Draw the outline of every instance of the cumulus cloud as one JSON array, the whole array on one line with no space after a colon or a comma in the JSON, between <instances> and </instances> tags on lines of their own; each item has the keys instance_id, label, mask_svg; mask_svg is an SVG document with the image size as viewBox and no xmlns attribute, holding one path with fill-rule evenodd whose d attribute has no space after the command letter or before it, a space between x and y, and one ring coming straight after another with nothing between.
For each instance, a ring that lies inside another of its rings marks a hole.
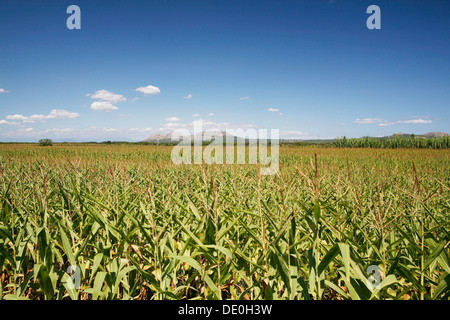
<instances>
[{"instance_id":1,"label":"cumulus cloud","mask_svg":"<svg viewBox=\"0 0 450 320\"><path fill-rule=\"evenodd\" d=\"M122 95L113 93L107 90L102 89L95 92L95 93L89 96L93 99L97 99L105 101L112 103L125 102L126 100L126 98Z\"/></svg>"},{"instance_id":2,"label":"cumulus cloud","mask_svg":"<svg viewBox=\"0 0 450 320\"><path fill-rule=\"evenodd\" d=\"M161 92L159 88L155 86L149 85L145 87L140 87L134 90L144 93L146 95L148 94L153 95L160 94Z\"/></svg>"},{"instance_id":3,"label":"cumulus cloud","mask_svg":"<svg viewBox=\"0 0 450 320\"><path fill-rule=\"evenodd\" d=\"M185 99L191 99L193 97L192 94L188 94L188 95L183 98Z\"/></svg>"},{"instance_id":4,"label":"cumulus cloud","mask_svg":"<svg viewBox=\"0 0 450 320\"><path fill-rule=\"evenodd\" d=\"M119 108L111 103L106 101L96 101L92 103L90 108L93 110L98 111L106 111L108 112L114 110L118 110Z\"/></svg>"},{"instance_id":5,"label":"cumulus cloud","mask_svg":"<svg viewBox=\"0 0 450 320\"><path fill-rule=\"evenodd\" d=\"M23 121L27 119L29 117L26 117L20 114L16 114L12 115L7 115L6 118L10 120L21 120ZM35 114L34 116L36 116Z\"/></svg>"},{"instance_id":6,"label":"cumulus cloud","mask_svg":"<svg viewBox=\"0 0 450 320\"><path fill-rule=\"evenodd\" d=\"M208 116L213 116L215 114L213 113L209 113Z\"/></svg>"},{"instance_id":7,"label":"cumulus cloud","mask_svg":"<svg viewBox=\"0 0 450 320\"><path fill-rule=\"evenodd\" d=\"M47 115L37 114L29 116L24 116L20 114L8 115L7 114L6 119L11 120L18 120L22 121L26 123L33 123L37 121L38 121L42 122L48 119L55 119L72 118L76 118L80 116L78 113L72 112L62 109L54 109Z\"/></svg>"},{"instance_id":8,"label":"cumulus cloud","mask_svg":"<svg viewBox=\"0 0 450 320\"><path fill-rule=\"evenodd\" d=\"M173 116L175 117L170 117L165 119L165 121L173 122L176 121L180 121L180 118Z\"/></svg>"},{"instance_id":9,"label":"cumulus cloud","mask_svg":"<svg viewBox=\"0 0 450 320\"><path fill-rule=\"evenodd\" d=\"M98 111L105 111L109 112L110 111L119 109L118 107L113 104L115 104L119 102L125 102L126 98L122 95L120 94L116 94L107 90L101 89L103 90L99 90L92 94L88 94L92 99L96 99L99 100L92 103L90 108L93 110Z\"/></svg>"},{"instance_id":10,"label":"cumulus cloud","mask_svg":"<svg viewBox=\"0 0 450 320\"><path fill-rule=\"evenodd\" d=\"M66 118L76 118L80 116L79 114L74 112L70 112L66 110L62 109L53 109L47 117L47 119Z\"/></svg>"},{"instance_id":11,"label":"cumulus cloud","mask_svg":"<svg viewBox=\"0 0 450 320\"><path fill-rule=\"evenodd\" d=\"M269 107L268 110L270 112L278 112L279 110L280 109L274 108Z\"/></svg>"},{"instance_id":12,"label":"cumulus cloud","mask_svg":"<svg viewBox=\"0 0 450 320\"><path fill-rule=\"evenodd\" d=\"M5 88L0 88L0 93L9 93L10 91L3 89Z\"/></svg>"},{"instance_id":13,"label":"cumulus cloud","mask_svg":"<svg viewBox=\"0 0 450 320\"><path fill-rule=\"evenodd\" d=\"M18 125L21 123L17 122L10 121L4 120L0 120L0 124L13 125Z\"/></svg>"},{"instance_id":14,"label":"cumulus cloud","mask_svg":"<svg viewBox=\"0 0 450 320\"><path fill-rule=\"evenodd\" d=\"M165 124L162 126L169 128L173 127L177 127L182 126L178 123L174 122L170 122Z\"/></svg>"},{"instance_id":15,"label":"cumulus cloud","mask_svg":"<svg viewBox=\"0 0 450 320\"><path fill-rule=\"evenodd\" d=\"M39 114L28 116L24 116L20 114L15 114L13 115L7 115L6 118L10 120L20 120L27 123L32 123L36 121L44 121L46 118L46 116L41 114L37 115Z\"/></svg>"},{"instance_id":16,"label":"cumulus cloud","mask_svg":"<svg viewBox=\"0 0 450 320\"><path fill-rule=\"evenodd\" d=\"M197 114L192 114L193 117L199 117L201 115Z\"/></svg>"}]
</instances>

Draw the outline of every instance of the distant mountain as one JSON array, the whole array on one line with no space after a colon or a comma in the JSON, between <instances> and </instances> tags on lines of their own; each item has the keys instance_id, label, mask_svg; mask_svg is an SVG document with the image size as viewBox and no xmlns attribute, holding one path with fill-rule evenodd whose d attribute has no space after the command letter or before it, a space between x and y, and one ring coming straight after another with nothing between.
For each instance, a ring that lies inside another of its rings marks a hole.
<instances>
[{"instance_id":1,"label":"distant mountain","mask_svg":"<svg viewBox=\"0 0 450 320\"><path fill-rule=\"evenodd\" d=\"M166 136L159 134L155 134L151 136L144 140L146 142L158 142L165 139Z\"/></svg>"},{"instance_id":2,"label":"distant mountain","mask_svg":"<svg viewBox=\"0 0 450 320\"><path fill-rule=\"evenodd\" d=\"M227 135L225 131L204 131L191 135L190 136L191 141L212 141L216 135L221 135L224 142L228 139L232 139L239 138L235 136ZM144 142L155 143L176 143L182 139L182 135L176 132L172 131L166 135L158 134L153 135L144 140Z\"/></svg>"},{"instance_id":3,"label":"distant mountain","mask_svg":"<svg viewBox=\"0 0 450 320\"><path fill-rule=\"evenodd\" d=\"M450 134L443 132L432 132L428 133L422 135L427 138L436 137L450 136Z\"/></svg>"}]
</instances>

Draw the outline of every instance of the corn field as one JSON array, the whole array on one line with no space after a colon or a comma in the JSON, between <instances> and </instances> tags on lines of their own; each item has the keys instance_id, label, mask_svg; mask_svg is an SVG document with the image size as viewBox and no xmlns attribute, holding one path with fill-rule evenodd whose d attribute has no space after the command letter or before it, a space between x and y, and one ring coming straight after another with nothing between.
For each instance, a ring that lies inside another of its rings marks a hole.
<instances>
[{"instance_id":1,"label":"corn field","mask_svg":"<svg viewBox=\"0 0 450 320\"><path fill-rule=\"evenodd\" d=\"M330 144L335 147L356 148L417 148L440 149L450 149L450 136L434 137L429 138L419 137L409 137L395 136L392 138L376 138L372 137L356 138L352 138L348 139L345 137L337 139Z\"/></svg>"},{"instance_id":2,"label":"corn field","mask_svg":"<svg viewBox=\"0 0 450 320\"><path fill-rule=\"evenodd\" d=\"M170 158L171 147L134 145L89 145L79 146L57 145L50 147L11 144L0 146L0 299L62 300L121 299L210 299L257 300L261 299L396 300L450 299L450 268L449 257L450 235L450 151L425 149L360 149L304 147L280 148L280 171L274 176L260 176L258 165L173 165Z\"/></svg>"}]
</instances>

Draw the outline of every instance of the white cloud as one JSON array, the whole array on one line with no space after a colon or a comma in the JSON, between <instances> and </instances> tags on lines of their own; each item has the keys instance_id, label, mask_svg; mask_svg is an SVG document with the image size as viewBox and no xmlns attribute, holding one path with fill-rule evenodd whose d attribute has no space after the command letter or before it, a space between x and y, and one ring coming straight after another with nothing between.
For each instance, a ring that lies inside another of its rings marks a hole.
<instances>
[{"instance_id":1,"label":"white cloud","mask_svg":"<svg viewBox=\"0 0 450 320\"><path fill-rule=\"evenodd\" d=\"M173 127L177 127L182 126L178 123L172 122L170 122L165 124L162 126L169 128Z\"/></svg>"},{"instance_id":2,"label":"white cloud","mask_svg":"<svg viewBox=\"0 0 450 320\"><path fill-rule=\"evenodd\" d=\"M92 103L90 108L93 110L98 111L106 111L108 112L114 110L118 110L119 108L111 103L104 101L97 101Z\"/></svg>"},{"instance_id":3,"label":"white cloud","mask_svg":"<svg viewBox=\"0 0 450 320\"><path fill-rule=\"evenodd\" d=\"M197 114L192 114L193 117L199 117L201 115Z\"/></svg>"},{"instance_id":4,"label":"white cloud","mask_svg":"<svg viewBox=\"0 0 450 320\"><path fill-rule=\"evenodd\" d=\"M93 99L97 99L105 101L112 103L125 102L126 100L126 98L122 95L113 93L109 91L103 89L97 91L93 94L90 97Z\"/></svg>"},{"instance_id":5,"label":"white cloud","mask_svg":"<svg viewBox=\"0 0 450 320\"><path fill-rule=\"evenodd\" d=\"M50 113L46 118L48 119L65 118L76 118L80 116L79 114L74 112L70 112L66 110L62 109L53 109Z\"/></svg>"},{"instance_id":6,"label":"white cloud","mask_svg":"<svg viewBox=\"0 0 450 320\"><path fill-rule=\"evenodd\" d=\"M0 120L0 124L13 125L17 125L21 124L19 122L15 122L4 120Z\"/></svg>"},{"instance_id":7,"label":"white cloud","mask_svg":"<svg viewBox=\"0 0 450 320\"><path fill-rule=\"evenodd\" d=\"M278 109L269 107L268 110L268 111L273 112L277 112L280 110Z\"/></svg>"},{"instance_id":8,"label":"white cloud","mask_svg":"<svg viewBox=\"0 0 450 320\"><path fill-rule=\"evenodd\" d=\"M27 117L22 116L24 115L19 114L15 114L13 115L7 115L6 118L10 120L22 120L22 121L27 119Z\"/></svg>"},{"instance_id":9,"label":"white cloud","mask_svg":"<svg viewBox=\"0 0 450 320\"><path fill-rule=\"evenodd\" d=\"M277 114L280 116L281 116L284 114L282 113Z\"/></svg>"},{"instance_id":10,"label":"white cloud","mask_svg":"<svg viewBox=\"0 0 450 320\"><path fill-rule=\"evenodd\" d=\"M136 89L135 90L135 91L139 91L145 94L155 95L156 94L160 94L161 92L159 88L151 85L149 85L145 87L140 87Z\"/></svg>"},{"instance_id":11,"label":"white cloud","mask_svg":"<svg viewBox=\"0 0 450 320\"><path fill-rule=\"evenodd\" d=\"M33 131L33 128L29 127L30 128L26 128L25 131L28 132Z\"/></svg>"},{"instance_id":12,"label":"white cloud","mask_svg":"<svg viewBox=\"0 0 450 320\"><path fill-rule=\"evenodd\" d=\"M173 116L175 117L170 117L165 119L165 121L172 122L176 121L180 121L181 119L177 117Z\"/></svg>"},{"instance_id":13,"label":"white cloud","mask_svg":"<svg viewBox=\"0 0 450 320\"><path fill-rule=\"evenodd\" d=\"M119 102L125 102L126 98L122 95L113 93L107 90L102 89L95 92L95 93L89 96L92 97L90 98L99 100L92 103L90 107L92 110L99 111L106 111L108 112L114 110L119 110L118 106L113 105Z\"/></svg>"},{"instance_id":14,"label":"white cloud","mask_svg":"<svg viewBox=\"0 0 450 320\"><path fill-rule=\"evenodd\" d=\"M378 124L378 126L384 126L382 127L394 125L396 123L394 122L390 122L386 121L388 122L383 122Z\"/></svg>"},{"instance_id":15,"label":"white cloud","mask_svg":"<svg viewBox=\"0 0 450 320\"><path fill-rule=\"evenodd\" d=\"M209 113L208 116L213 116L215 114L213 113Z\"/></svg>"},{"instance_id":16,"label":"white cloud","mask_svg":"<svg viewBox=\"0 0 450 320\"><path fill-rule=\"evenodd\" d=\"M188 95L183 98L185 99L191 99L193 97L192 94L188 94Z\"/></svg>"},{"instance_id":17,"label":"white cloud","mask_svg":"<svg viewBox=\"0 0 450 320\"><path fill-rule=\"evenodd\" d=\"M35 121L39 121L41 122L46 120L47 116L40 114L38 115L32 115L28 117L22 117L22 121L28 123L34 123Z\"/></svg>"},{"instance_id":18,"label":"white cloud","mask_svg":"<svg viewBox=\"0 0 450 320\"><path fill-rule=\"evenodd\" d=\"M137 97L134 98L130 101L133 103L137 101L138 100L140 99Z\"/></svg>"},{"instance_id":19,"label":"white cloud","mask_svg":"<svg viewBox=\"0 0 450 320\"><path fill-rule=\"evenodd\" d=\"M251 98L248 96L244 97L239 98L239 100L248 100Z\"/></svg>"},{"instance_id":20,"label":"white cloud","mask_svg":"<svg viewBox=\"0 0 450 320\"><path fill-rule=\"evenodd\" d=\"M53 119L72 118L76 118L80 116L78 113L70 112L66 110L62 109L53 109L50 113L49 115L36 114L34 115L28 116L24 116L20 114L8 115L7 114L6 119L11 120L18 120L22 121L26 123L33 123L37 121L44 121L47 119Z\"/></svg>"},{"instance_id":21,"label":"white cloud","mask_svg":"<svg viewBox=\"0 0 450 320\"><path fill-rule=\"evenodd\" d=\"M5 88L0 88L0 93L8 93L11 91L7 90L3 89Z\"/></svg>"},{"instance_id":22,"label":"white cloud","mask_svg":"<svg viewBox=\"0 0 450 320\"><path fill-rule=\"evenodd\" d=\"M359 118L354 121L354 123L359 124L378 124L378 126L387 126L404 123L405 124L421 124L432 123L432 120L419 119L405 120L401 120L393 122L380 118L367 118L359 119Z\"/></svg>"},{"instance_id":23,"label":"white cloud","mask_svg":"<svg viewBox=\"0 0 450 320\"><path fill-rule=\"evenodd\" d=\"M359 118L355 120L354 123L361 124L369 124L384 123L388 121L380 118L367 118L359 119Z\"/></svg>"},{"instance_id":24,"label":"white cloud","mask_svg":"<svg viewBox=\"0 0 450 320\"><path fill-rule=\"evenodd\" d=\"M121 114L118 116L123 117L129 117L132 115L130 114Z\"/></svg>"},{"instance_id":25,"label":"white cloud","mask_svg":"<svg viewBox=\"0 0 450 320\"><path fill-rule=\"evenodd\" d=\"M131 132L148 132L153 130L153 129L149 127L147 128L133 128L127 129Z\"/></svg>"},{"instance_id":26,"label":"white cloud","mask_svg":"<svg viewBox=\"0 0 450 320\"><path fill-rule=\"evenodd\" d=\"M412 120L398 121L398 123L415 124L421 124L432 123L432 120L418 119L414 119Z\"/></svg>"}]
</instances>

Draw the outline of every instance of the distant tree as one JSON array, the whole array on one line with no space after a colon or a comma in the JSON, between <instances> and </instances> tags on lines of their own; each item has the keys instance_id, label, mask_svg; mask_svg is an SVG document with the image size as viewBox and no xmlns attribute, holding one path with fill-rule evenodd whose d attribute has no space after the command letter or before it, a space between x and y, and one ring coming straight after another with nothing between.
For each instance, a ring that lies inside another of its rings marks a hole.
<instances>
[{"instance_id":1,"label":"distant tree","mask_svg":"<svg viewBox=\"0 0 450 320\"><path fill-rule=\"evenodd\" d=\"M53 145L53 141L50 139L40 139L39 142L39 146L51 146Z\"/></svg>"}]
</instances>

